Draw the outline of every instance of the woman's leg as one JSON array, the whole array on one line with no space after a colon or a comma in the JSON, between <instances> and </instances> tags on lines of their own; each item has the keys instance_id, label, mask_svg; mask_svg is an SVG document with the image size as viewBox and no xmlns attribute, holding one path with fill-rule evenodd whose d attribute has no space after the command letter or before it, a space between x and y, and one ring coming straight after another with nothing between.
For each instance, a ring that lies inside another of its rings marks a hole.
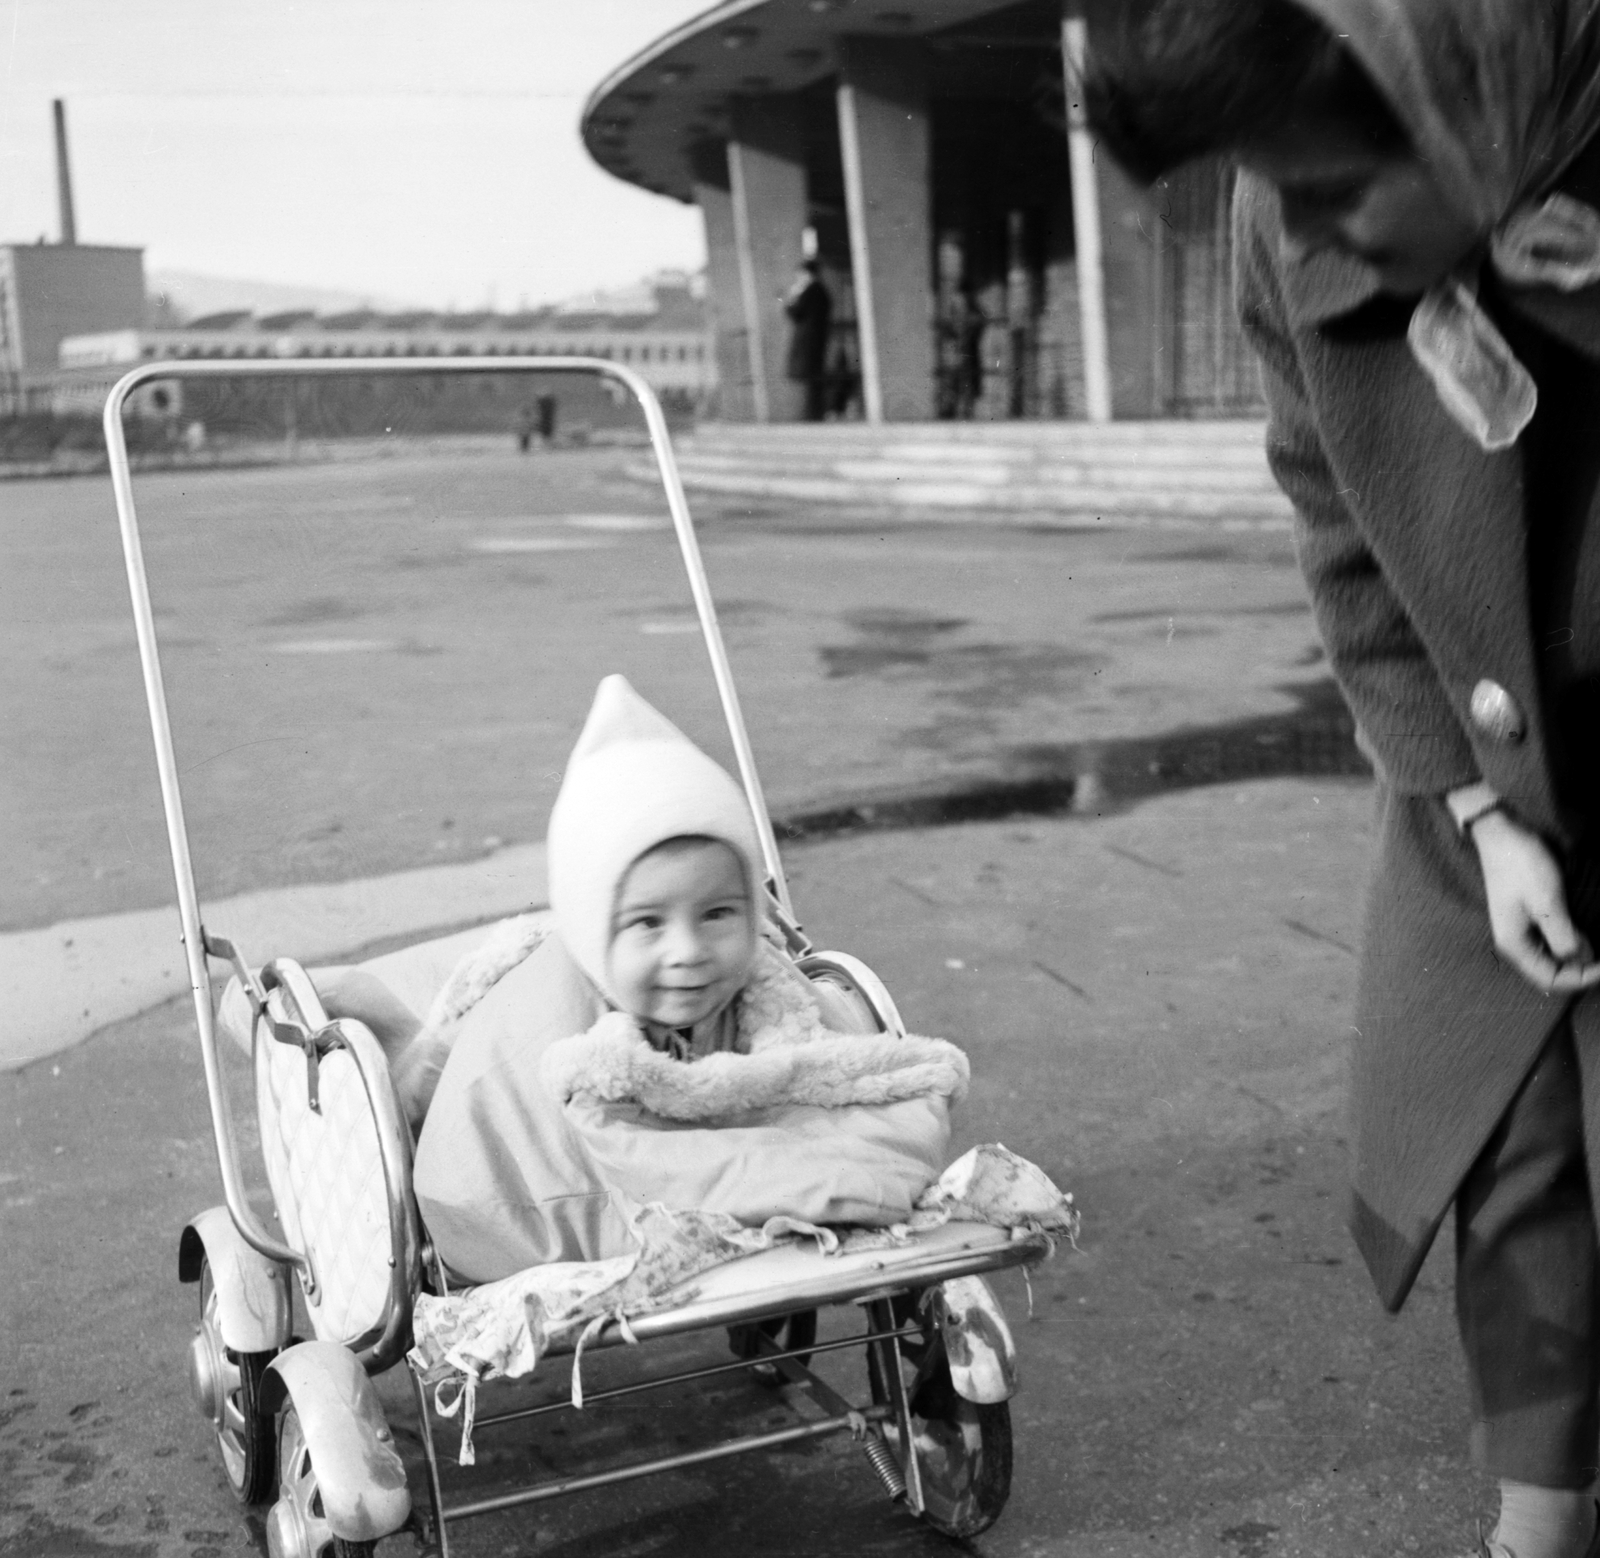
<instances>
[{"instance_id":1,"label":"woman's leg","mask_svg":"<svg viewBox=\"0 0 1600 1558\"><path fill-rule=\"evenodd\" d=\"M1600 1373L1595 1306L1600 1287L1600 1259L1585 1151L1583 1090L1573 1027L1565 1023L1557 1030L1457 1194L1457 1310L1473 1401L1475 1455L1505 1488L1498 1540L1521 1558L1583 1553L1592 1528L1594 1511L1587 1492L1595 1478L1600 1422Z\"/></svg>"}]
</instances>

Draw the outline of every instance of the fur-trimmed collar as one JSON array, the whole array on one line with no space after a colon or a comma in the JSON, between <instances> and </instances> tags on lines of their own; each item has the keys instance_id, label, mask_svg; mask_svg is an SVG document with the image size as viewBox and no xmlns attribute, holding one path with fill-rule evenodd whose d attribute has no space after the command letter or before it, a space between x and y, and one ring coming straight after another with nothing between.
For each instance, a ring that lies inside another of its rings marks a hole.
<instances>
[{"instance_id":1,"label":"fur-trimmed collar","mask_svg":"<svg viewBox=\"0 0 1600 1558\"><path fill-rule=\"evenodd\" d=\"M580 1097L599 1102L636 1104L660 1118L706 1124L781 1105L845 1106L890 1103L921 1096L940 1095L956 1100L964 1095L970 1072L965 1054L945 1040L885 1034L839 1034L827 1028L809 982L777 951L763 942L751 980L739 997L738 1023L741 1053L723 1051L686 1063L653 1049L636 1019L620 1011L608 1013L586 1032L551 1044L542 1062L543 1077L563 1102Z\"/></svg>"}]
</instances>

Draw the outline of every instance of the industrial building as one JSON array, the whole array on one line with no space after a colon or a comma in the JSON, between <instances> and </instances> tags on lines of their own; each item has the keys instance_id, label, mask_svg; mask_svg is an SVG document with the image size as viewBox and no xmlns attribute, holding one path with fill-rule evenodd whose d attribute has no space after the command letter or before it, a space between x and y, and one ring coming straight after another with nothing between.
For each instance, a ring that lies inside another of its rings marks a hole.
<instances>
[{"instance_id":1,"label":"industrial building","mask_svg":"<svg viewBox=\"0 0 1600 1558\"><path fill-rule=\"evenodd\" d=\"M516 315L354 312L320 317L309 310L258 317L245 310L157 328L149 325L142 249L77 243L63 103L54 110L61 241L0 246L0 416L29 412L69 416L97 414L114 382L130 368L150 361L207 359L563 355L603 357L636 369L676 413L686 416L708 408L716 391L716 368L704 324L704 307L691 277L666 272L615 299L599 297ZM383 430L398 418L418 429L496 427L517 414L530 388L525 381L479 384L473 393L439 393L424 407L414 394L330 385L290 402L292 414L322 432ZM283 408L256 390L216 383L187 395L180 377L142 387L129 405L134 415L165 420L198 419L246 433L283 425ZM607 420L605 399L579 394L590 422Z\"/></svg>"},{"instance_id":2,"label":"industrial building","mask_svg":"<svg viewBox=\"0 0 1600 1558\"><path fill-rule=\"evenodd\" d=\"M123 329L141 324L146 309L143 252L135 247L78 244L67 147L64 103L58 100L53 104L60 231L59 243L0 244L0 416L48 406L62 341L81 332Z\"/></svg>"},{"instance_id":3,"label":"industrial building","mask_svg":"<svg viewBox=\"0 0 1600 1558\"><path fill-rule=\"evenodd\" d=\"M784 368L789 325L781 299L803 258L815 257L834 299L833 360L856 388L844 414L879 423L968 414L980 420L1240 416L1258 408L1258 380L1231 318L1228 175L1218 167L1191 169L1148 192L1133 185L1092 145L1077 93L1085 24L1058 0L917 0L722 0L624 63L592 93L581 122L587 148L601 166L644 189L698 206L704 222L722 409L733 420L772 422L796 415ZM951 374L979 380L953 396Z\"/></svg>"},{"instance_id":4,"label":"industrial building","mask_svg":"<svg viewBox=\"0 0 1600 1558\"><path fill-rule=\"evenodd\" d=\"M139 248L42 242L26 245L0 245L0 394L14 401L28 388L44 385L58 368L61 344L69 335L122 328L142 320L145 306L143 255Z\"/></svg>"}]
</instances>

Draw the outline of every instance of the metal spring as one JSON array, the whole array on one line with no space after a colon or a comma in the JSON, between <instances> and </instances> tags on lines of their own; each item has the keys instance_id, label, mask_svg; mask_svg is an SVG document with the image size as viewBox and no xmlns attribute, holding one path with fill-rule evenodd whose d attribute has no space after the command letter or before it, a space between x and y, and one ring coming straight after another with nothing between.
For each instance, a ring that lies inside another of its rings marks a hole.
<instances>
[{"instance_id":1,"label":"metal spring","mask_svg":"<svg viewBox=\"0 0 1600 1558\"><path fill-rule=\"evenodd\" d=\"M878 1433L867 1433L863 1441L863 1448L868 1459L893 1502L903 1501L907 1494L906 1485L892 1451Z\"/></svg>"}]
</instances>

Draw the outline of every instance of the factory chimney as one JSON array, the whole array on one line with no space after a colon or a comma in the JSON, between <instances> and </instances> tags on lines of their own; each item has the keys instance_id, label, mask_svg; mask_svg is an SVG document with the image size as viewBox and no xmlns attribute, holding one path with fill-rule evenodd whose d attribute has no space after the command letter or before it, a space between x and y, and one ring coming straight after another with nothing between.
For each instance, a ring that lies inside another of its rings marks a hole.
<instances>
[{"instance_id":1,"label":"factory chimney","mask_svg":"<svg viewBox=\"0 0 1600 1558\"><path fill-rule=\"evenodd\" d=\"M68 148L64 99L54 99L53 107L58 186L58 199L61 243L68 246L76 244L76 229Z\"/></svg>"}]
</instances>

